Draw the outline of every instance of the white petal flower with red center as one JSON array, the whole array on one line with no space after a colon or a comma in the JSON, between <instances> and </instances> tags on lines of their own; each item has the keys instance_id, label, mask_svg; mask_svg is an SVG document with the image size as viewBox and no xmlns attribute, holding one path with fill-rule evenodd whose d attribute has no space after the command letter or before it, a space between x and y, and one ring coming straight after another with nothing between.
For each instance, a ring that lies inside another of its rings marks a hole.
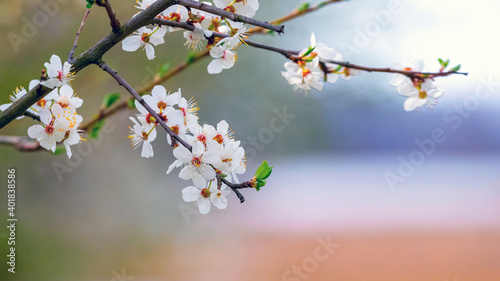
<instances>
[{"instance_id":1,"label":"white petal flower with red center","mask_svg":"<svg viewBox=\"0 0 500 281\"><path fill-rule=\"evenodd\" d=\"M73 89L69 85L65 85L61 87L60 87L58 91L56 91L57 89L50 93L52 99L53 98L62 108L70 107L75 109L81 107L82 103L83 105L83 100L75 96Z\"/></svg>"},{"instance_id":2,"label":"white petal flower with red center","mask_svg":"<svg viewBox=\"0 0 500 281\"><path fill-rule=\"evenodd\" d=\"M214 139L218 133L213 126L206 124L201 126L197 123L191 123L188 127L189 131L191 132L192 136L186 136L188 141L192 146L196 143L200 143L208 150L213 149L221 145Z\"/></svg>"},{"instance_id":3,"label":"white petal flower with red center","mask_svg":"<svg viewBox=\"0 0 500 281\"><path fill-rule=\"evenodd\" d=\"M248 17L253 17L258 9L259 5L258 0L215 0L213 1L216 7L223 9L230 12L242 15Z\"/></svg>"},{"instance_id":4,"label":"white petal flower with red center","mask_svg":"<svg viewBox=\"0 0 500 281\"><path fill-rule=\"evenodd\" d=\"M57 116L63 113L63 109L57 104L54 104L51 109L51 111L45 110L40 111L40 119L43 125L34 125L28 128L28 136L35 139L39 141L41 146L46 149L54 152L56 147L56 143L62 141L65 136L67 130L69 130L69 121L65 118L53 118L53 115Z\"/></svg>"},{"instance_id":5,"label":"white petal flower with red center","mask_svg":"<svg viewBox=\"0 0 500 281\"><path fill-rule=\"evenodd\" d=\"M157 27L154 31L149 29L145 27L141 27L132 35L126 38L122 42L122 50L129 52L133 52L137 50L141 47L145 49L147 56L149 60L153 60L155 57L155 53L154 46L164 43L164 36L168 30L164 27Z\"/></svg>"},{"instance_id":6,"label":"white petal flower with red center","mask_svg":"<svg viewBox=\"0 0 500 281\"><path fill-rule=\"evenodd\" d=\"M221 145L224 143L228 142L231 138L233 134L233 133L229 128L228 124L224 119L217 124L217 128L214 135L212 139Z\"/></svg>"},{"instance_id":7,"label":"white petal flower with red center","mask_svg":"<svg viewBox=\"0 0 500 281\"><path fill-rule=\"evenodd\" d=\"M217 44L217 46L223 46L227 49L231 50L236 49L242 43L244 39L248 38L248 34L246 25L241 25L240 29L235 30L236 31L232 36L221 39ZM234 30L234 26L233 25L233 30Z\"/></svg>"},{"instance_id":8,"label":"white petal flower with red center","mask_svg":"<svg viewBox=\"0 0 500 281\"><path fill-rule=\"evenodd\" d=\"M407 111L411 111L425 105L432 109L436 103L436 99L440 97L445 91L436 87L433 83L431 79L427 79L422 83L418 83L415 85L412 83L404 83L399 85L397 89L400 95L408 97L407 98L404 104L404 109Z\"/></svg>"},{"instance_id":9,"label":"white petal flower with red center","mask_svg":"<svg viewBox=\"0 0 500 281\"><path fill-rule=\"evenodd\" d=\"M192 152L182 146L174 149L174 156L181 162L187 165L179 172L179 177L185 180L192 179L194 184L198 186L203 186L207 180L213 180L216 176L215 170L209 164L218 165L221 161L217 152L213 150L205 151L205 146L199 142L195 142L192 147Z\"/></svg>"},{"instance_id":10,"label":"white petal flower with red center","mask_svg":"<svg viewBox=\"0 0 500 281\"><path fill-rule=\"evenodd\" d=\"M81 116L76 114L75 109L68 107L63 110L63 118L66 118L69 122L69 129L66 133L63 143L65 147L68 158L71 158L72 154L70 146L75 145L79 143L81 139L80 134L82 131L78 130L78 127L84 119Z\"/></svg>"},{"instance_id":11,"label":"white petal flower with red center","mask_svg":"<svg viewBox=\"0 0 500 281\"><path fill-rule=\"evenodd\" d=\"M176 110L171 106L167 106L161 113L157 112L158 114L166 124L166 125L170 127L178 125L182 120L182 111ZM148 112L146 108L139 102L135 99L135 105L140 114L137 114L137 118L143 126L152 125L157 126L159 123L152 114Z\"/></svg>"},{"instance_id":12,"label":"white petal flower with red center","mask_svg":"<svg viewBox=\"0 0 500 281\"><path fill-rule=\"evenodd\" d=\"M152 90L151 95L147 95L143 96L144 99L149 106L158 113L161 113L166 110L167 107L171 107L177 104L179 99L179 93L175 92L172 94L167 94L166 88L161 85L156 85Z\"/></svg>"},{"instance_id":13,"label":"white petal flower with red center","mask_svg":"<svg viewBox=\"0 0 500 281\"><path fill-rule=\"evenodd\" d=\"M56 55L52 55L50 59L50 63L46 63L44 64L47 69L47 74L48 78L46 81L42 81L40 84L52 89L56 87L60 87L60 86L69 84L72 79L74 78L74 74L70 72L72 65L67 62L62 63L60 58Z\"/></svg>"},{"instance_id":14,"label":"white petal flower with red center","mask_svg":"<svg viewBox=\"0 0 500 281\"><path fill-rule=\"evenodd\" d=\"M189 18L189 16L187 8L183 6L179 5L172 5L162 12L162 17L165 21L166 20L178 22L186 22ZM182 30L182 28L170 27L168 28L169 32L173 32L175 31Z\"/></svg>"},{"instance_id":15,"label":"white petal flower with red center","mask_svg":"<svg viewBox=\"0 0 500 281\"><path fill-rule=\"evenodd\" d=\"M307 94L311 88L321 91L323 86L323 79L324 75L322 71L319 66L319 59L317 57L310 62L305 62L301 67L299 64L292 62L286 62L285 65L286 72L282 72L282 76L286 78L287 82L294 87L293 90L301 89Z\"/></svg>"},{"instance_id":16,"label":"white petal flower with red center","mask_svg":"<svg viewBox=\"0 0 500 281\"><path fill-rule=\"evenodd\" d=\"M411 71L415 72L419 72L423 71L424 63L422 59L411 60L407 60L399 59L398 61L393 64L392 68L396 70ZM402 84L407 83L412 83L410 78L402 74L394 74L394 75L391 81L391 85L396 87Z\"/></svg>"},{"instance_id":17,"label":"white petal flower with red center","mask_svg":"<svg viewBox=\"0 0 500 281\"><path fill-rule=\"evenodd\" d=\"M134 123L134 127L129 127L130 131L129 139L131 139L134 149L143 144L141 155L140 157L149 158L154 156L153 149L151 142L155 140L156 136L156 130L154 124L144 126L135 120L134 118L130 117L130 118Z\"/></svg>"},{"instance_id":18,"label":"white petal flower with red center","mask_svg":"<svg viewBox=\"0 0 500 281\"><path fill-rule=\"evenodd\" d=\"M311 35L311 45L314 49L311 55L316 55L323 61L327 61L331 60L338 61L343 61L343 56L341 53L337 52L332 48L328 47L325 43L321 42L316 42L316 38L313 32ZM326 74L326 81L333 84L337 81L339 77L339 72L335 71L339 66L336 64L324 62L324 66L327 68L326 71L330 72ZM301 50L301 54L304 54L308 49Z\"/></svg>"},{"instance_id":19,"label":"white petal flower with red center","mask_svg":"<svg viewBox=\"0 0 500 281\"><path fill-rule=\"evenodd\" d=\"M226 185L222 185L220 189L216 188L211 188L210 191L211 193L210 200L213 205L219 209L226 209L228 202L227 198L225 197L230 194L230 190L226 190Z\"/></svg>"},{"instance_id":20,"label":"white petal flower with red center","mask_svg":"<svg viewBox=\"0 0 500 281\"><path fill-rule=\"evenodd\" d=\"M238 178L236 174L242 174L246 172L245 157L245 153L244 148L240 146L241 142L231 139L225 142L224 146L217 150L220 158L221 158L221 164L217 168L227 175L235 181L238 182Z\"/></svg>"},{"instance_id":21,"label":"white petal flower with red center","mask_svg":"<svg viewBox=\"0 0 500 281\"><path fill-rule=\"evenodd\" d=\"M196 114L199 108L196 106L196 102L192 99L191 98L188 102L185 98L181 97L181 91L179 88L179 98L178 107L181 112L182 112L182 116L183 120L182 119L181 125L186 127L190 124L193 123L197 123L197 122L199 118Z\"/></svg>"},{"instance_id":22,"label":"white petal flower with red center","mask_svg":"<svg viewBox=\"0 0 500 281\"><path fill-rule=\"evenodd\" d=\"M184 201L189 202L195 202L198 206L199 210L201 214L208 214L211 208L211 203L210 203L212 195L212 190L214 189L211 185L212 181L206 187L206 183L200 184L202 183L195 184L195 186L188 186L182 190L182 197ZM223 204L217 203L221 206ZM226 204L227 206L227 201Z\"/></svg>"},{"instance_id":23,"label":"white petal flower with red center","mask_svg":"<svg viewBox=\"0 0 500 281\"><path fill-rule=\"evenodd\" d=\"M185 31L183 34L184 38L188 41L183 45L186 46L196 52L202 49L202 45L203 45L202 41L205 40L205 36L204 32L201 28L195 27L196 28L192 31ZM198 25L198 26L201 24L196 23L195 26Z\"/></svg>"},{"instance_id":24,"label":"white petal flower with red center","mask_svg":"<svg viewBox=\"0 0 500 281\"><path fill-rule=\"evenodd\" d=\"M209 74L216 74L222 72L223 69L228 69L233 67L237 59L237 54L229 49L225 46L214 46L210 51L210 55L214 58L209 64L207 68Z\"/></svg>"}]
</instances>

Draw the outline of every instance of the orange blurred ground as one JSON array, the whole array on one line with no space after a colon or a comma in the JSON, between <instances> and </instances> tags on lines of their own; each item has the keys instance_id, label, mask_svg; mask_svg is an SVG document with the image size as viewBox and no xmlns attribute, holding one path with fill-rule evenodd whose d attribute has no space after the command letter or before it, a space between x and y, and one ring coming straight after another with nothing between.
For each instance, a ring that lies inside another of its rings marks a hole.
<instances>
[{"instance_id":1,"label":"orange blurred ground","mask_svg":"<svg viewBox=\"0 0 500 281\"><path fill-rule=\"evenodd\" d=\"M240 281L261 280L297 280L389 281L500 281L500 230L485 230L484 231L438 232L429 232L423 231L407 233L379 234L331 234L332 240L341 245L326 260L317 262L317 268L300 276L296 274L283 275L287 270L291 270L294 265L299 266L306 260L310 263L319 244L316 239L321 238L326 239L329 234L295 236L283 234L278 235L257 233L253 235L242 237L238 235L222 237L216 241L199 239L198 243L178 244L179 248L166 273L176 280L236 280Z\"/></svg>"}]
</instances>

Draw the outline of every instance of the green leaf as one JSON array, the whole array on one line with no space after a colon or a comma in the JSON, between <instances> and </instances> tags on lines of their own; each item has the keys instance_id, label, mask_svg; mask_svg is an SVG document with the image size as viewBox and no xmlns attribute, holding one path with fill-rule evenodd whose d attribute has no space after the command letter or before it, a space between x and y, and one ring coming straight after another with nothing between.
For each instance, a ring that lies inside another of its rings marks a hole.
<instances>
[{"instance_id":1,"label":"green leaf","mask_svg":"<svg viewBox=\"0 0 500 281\"><path fill-rule=\"evenodd\" d=\"M259 180L258 182L257 180L257 184L256 187L255 187L257 191L260 191L261 187L264 187L266 184L266 180Z\"/></svg>"},{"instance_id":2,"label":"green leaf","mask_svg":"<svg viewBox=\"0 0 500 281\"><path fill-rule=\"evenodd\" d=\"M271 175L273 167L272 166L270 167L267 161L263 161L263 162L261 165L257 170L255 174L255 178L258 182L266 179Z\"/></svg>"},{"instance_id":3,"label":"green leaf","mask_svg":"<svg viewBox=\"0 0 500 281\"><path fill-rule=\"evenodd\" d=\"M89 135L89 138L94 139L98 138L100 130L101 130L105 123L106 119L102 119L98 121L90 128L88 135Z\"/></svg>"},{"instance_id":4,"label":"green leaf","mask_svg":"<svg viewBox=\"0 0 500 281\"><path fill-rule=\"evenodd\" d=\"M444 61L440 58L438 58L438 60L441 66L444 66Z\"/></svg>"},{"instance_id":5,"label":"green leaf","mask_svg":"<svg viewBox=\"0 0 500 281\"><path fill-rule=\"evenodd\" d=\"M60 145L58 146L57 146L54 152L54 155L59 155L65 153L66 151L65 147L61 145Z\"/></svg>"},{"instance_id":6,"label":"green leaf","mask_svg":"<svg viewBox=\"0 0 500 281\"><path fill-rule=\"evenodd\" d=\"M312 53L314 51L315 47L309 47L307 51L306 50L306 54L305 52L301 57L305 57Z\"/></svg>"},{"instance_id":7,"label":"green leaf","mask_svg":"<svg viewBox=\"0 0 500 281\"><path fill-rule=\"evenodd\" d=\"M166 63L161 66L159 72L158 70L158 75L161 77L163 77L167 72L170 67L170 63Z\"/></svg>"},{"instance_id":8,"label":"green leaf","mask_svg":"<svg viewBox=\"0 0 500 281\"><path fill-rule=\"evenodd\" d=\"M267 33L268 34L274 36L275 34L276 33L272 30L268 30Z\"/></svg>"},{"instance_id":9,"label":"green leaf","mask_svg":"<svg viewBox=\"0 0 500 281\"><path fill-rule=\"evenodd\" d=\"M188 54L187 63L188 65L194 62L196 58L197 53L193 52L191 52Z\"/></svg>"},{"instance_id":10,"label":"green leaf","mask_svg":"<svg viewBox=\"0 0 500 281\"><path fill-rule=\"evenodd\" d=\"M133 99L128 99L127 101L127 105L129 109L134 109L135 107L135 100Z\"/></svg>"},{"instance_id":11,"label":"green leaf","mask_svg":"<svg viewBox=\"0 0 500 281\"><path fill-rule=\"evenodd\" d=\"M456 72L460 70L461 66L460 64L456 66L449 70L452 72Z\"/></svg>"},{"instance_id":12,"label":"green leaf","mask_svg":"<svg viewBox=\"0 0 500 281\"><path fill-rule=\"evenodd\" d=\"M88 10L89 9L90 9L93 5L95 2L95 0L86 0L87 4L86 6Z\"/></svg>"},{"instance_id":13,"label":"green leaf","mask_svg":"<svg viewBox=\"0 0 500 281\"><path fill-rule=\"evenodd\" d=\"M340 65L332 72L335 73L336 73L340 71L340 70L344 67Z\"/></svg>"},{"instance_id":14,"label":"green leaf","mask_svg":"<svg viewBox=\"0 0 500 281\"><path fill-rule=\"evenodd\" d=\"M255 176L256 180L260 180L264 178L265 175L267 175L269 167L268 163L267 161L263 161L263 162L257 170L256 169Z\"/></svg>"},{"instance_id":15,"label":"green leaf","mask_svg":"<svg viewBox=\"0 0 500 281\"><path fill-rule=\"evenodd\" d=\"M106 95L105 96L103 102L104 108L106 109L108 108L120 99L120 93L114 93Z\"/></svg>"},{"instance_id":16,"label":"green leaf","mask_svg":"<svg viewBox=\"0 0 500 281\"><path fill-rule=\"evenodd\" d=\"M446 68L448 65L450 61L449 58L444 64L444 68Z\"/></svg>"},{"instance_id":17,"label":"green leaf","mask_svg":"<svg viewBox=\"0 0 500 281\"><path fill-rule=\"evenodd\" d=\"M268 168L268 172L263 178L264 180L268 178L269 178L270 174L271 175L273 168L273 166L272 166Z\"/></svg>"},{"instance_id":18,"label":"green leaf","mask_svg":"<svg viewBox=\"0 0 500 281\"><path fill-rule=\"evenodd\" d=\"M306 2L305 3L301 3L297 8L297 11L300 13L305 12L308 8L309 10L310 4L311 3Z\"/></svg>"}]
</instances>

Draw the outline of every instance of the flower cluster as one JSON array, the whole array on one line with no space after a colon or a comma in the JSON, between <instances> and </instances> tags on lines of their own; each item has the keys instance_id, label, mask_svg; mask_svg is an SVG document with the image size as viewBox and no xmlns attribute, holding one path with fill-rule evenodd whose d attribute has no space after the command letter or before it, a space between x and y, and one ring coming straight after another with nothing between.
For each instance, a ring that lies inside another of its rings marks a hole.
<instances>
[{"instance_id":1,"label":"flower cluster","mask_svg":"<svg viewBox=\"0 0 500 281\"><path fill-rule=\"evenodd\" d=\"M183 190L183 198L188 202L197 201L201 213L207 213L210 209L210 202L219 209L224 209L227 205L225 186L217 186L217 175L238 182L237 174L246 173L245 156L244 149L240 146L241 142L233 139L233 133L230 129L228 123L224 120L218 123L216 127L206 124L202 125L198 124L197 107L193 100L187 101L181 94L181 90L170 94L162 85L157 85L152 90L151 95L143 96L144 101L162 120L157 120L138 100L134 101L139 113L136 118L130 117L134 124L130 129L130 138L135 149L142 144L141 156L147 158L154 157L153 149L151 143L157 138L156 128L162 121L182 140L189 145L190 149L183 146L172 136L167 136L168 143L175 147L173 153L176 159L168 168L167 175L176 168L182 167L178 176L185 180L192 180L194 186L189 186Z\"/></svg>"},{"instance_id":2,"label":"flower cluster","mask_svg":"<svg viewBox=\"0 0 500 281\"><path fill-rule=\"evenodd\" d=\"M284 65L286 70L282 72L282 75L293 88L294 92L299 89L307 94L313 88L319 91L321 91L323 87L323 82L335 83L338 79L340 77L345 80L349 80L351 76L360 74L359 70L340 66L327 61L339 61L343 60L343 55L321 42L317 42L314 33L311 36L311 45L307 48L303 49L298 55Z\"/></svg>"},{"instance_id":3,"label":"flower cluster","mask_svg":"<svg viewBox=\"0 0 500 281\"><path fill-rule=\"evenodd\" d=\"M210 49L210 54L213 59L207 67L208 73L213 74L219 73L224 69L228 69L234 66L237 59L237 55L236 50L243 40L248 37L247 28L244 24L227 19L210 13L195 9L188 9L181 5L173 5L158 15L159 18L170 21L181 22L186 22L194 26L194 31L184 31L185 45L195 51L201 50L206 40L206 48ZM123 40L122 45L122 49L126 51L132 52L141 48L145 49L147 57L151 60L155 58L155 52L154 47L165 42L164 37L166 33L180 30L180 28L176 28L158 25L151 29L143 27L138 30L132 35ZM227 11L248 17L253 17L259 7L258 0L214 0L213 3L216 7ZM143 10L149 6L157 0L144 0L139 2L137 8ZM212 37L213 32L223 34L227 37L221 39ZM203 4L212 5L209 1Z\"/></svg>"},{"instance_id":4,"label":"flower cluster","mask_svg":"<svg viewBox=\"0 0 500 281\"><path fill-rule=\"evenodd\" d=\"M72 65L67 62L62 64L61 60L57 55L53 55L48 63L44 64L47 69L47 76L44 81L32 80L29 84L30 91L40 84L53 90L43 98L29 108L27 112L40 118L41 124L32 126L27 130L28 136L39 141L41 147L42 147L55 153L57 143L63 142L68 156L70 159L72 155L70 146L74 145L80 142L80 131L77 129L83 120L81 116L76 113L76 109L83 105L83 100L75 96L74 92L69 84L74 75L71 72ZM10 98L12 103L1 105L0 110L4 111L9 107L18 99L27 94L27 92L23 87L19 87ZM20 116L19 119L25 116Z\"/></svg>"},{"instance_id":5,"label":"flower cluster","mask_svg":"<svg viewBox=\"0 0 500 281\"><path fill-rule=\"evenodd\" d=\"M407 98L404 104L404 109L407 111L411 111L426 105L432 109L436 103L436 99L440 97L445 91L436 87L432 78L425 78L418 76L412 79L402 74L394 74L391 84L396 87L399 94ZM423 71L424 64L422 60L400 60L393 65L393 69L406 71L419 72Z\"/></svg>"},{"instance_id":6,"label":"flower cluster","mask_svg":"<svg viewBox=\"0 0 500 281\"><path fill-rule=\"evenodd\" d=\"M304 49L284 65L286 70L282 72L282 76L285 77L289 84L293 86L294 91L299 89L308 94L312 88L321 91L323 87L323 82L335 83L340 77L346 80L350 80L351 76L360 74L360 70L337 65L331 62L339 62L343 60L343 55L321 42L316 42L314 32L311 36L311 44L308 48ZM437 99L445 92L434 84L433 76L418 75L422 72L424 64L422 60L400 60L393 65L392 70L401 71L408 71L417 74L415 75L394 74L391 84L397 88L399 94L407 98L404 104L405 111L411 111L423 106L427 106L432 109ZM444 71L449 61L445 62L440 59L441 67L440 72ZM456 66L452 71L457 71L460 66Z\"/></svg>"}]
</instances>

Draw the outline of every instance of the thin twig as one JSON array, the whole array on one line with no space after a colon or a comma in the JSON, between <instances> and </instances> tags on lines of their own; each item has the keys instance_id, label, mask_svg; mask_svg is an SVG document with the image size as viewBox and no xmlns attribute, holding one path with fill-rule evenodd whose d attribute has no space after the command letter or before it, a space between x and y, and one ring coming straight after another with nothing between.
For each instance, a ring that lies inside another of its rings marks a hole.
<instances>
[{"instance_id":1,"label":"thin twig","mask_svg":"<svg viewBox=\"0 0 500 281\"><path fill-rule=\"evenodd\" d=\"M454 74L467 75L467 73L453 71L445 72L419 72L399 70L393 69L388 67L384 68L369 67L360 65L353 64L349 62L332 60L320 60L325 63L331 63L350 68L370 72L399 73L411 77L425 76L435 78L433 77L447 76ZM298 58L293 56L299 56L299 51L294 51L268 45L248 40L242 40L244 44L258 48L263 49L281 54L287 58L293 60ZM156 18L151 21L156 24L164 25L186 29L186 30L193 31L195 27L185 22L177 22ZM216 37L223 38L230 37L230 35L216 32L212 32L212 37ZM207 39L211 39L208 36Z\"/></svg>"},{"instance_id":2,"label":"thin twig","mask_svg":"<svg viewBox=\"0 0 500 281\"><path fill-rule=\"evenodd\" d=\"M173 27L182 28L189 31L194 31L196 27L185 22L180 22L172 21L158 18L152 19L152 23ZM293 54L288 51L283 49L253 41L247 40L242 41L247 45L262 49L273 51L278 53L282 53L286 57L288 58ZM221 38L225 38L230 37L230 35L216 32L212 32L211 37L204 36L207 40L215 37Z\"/></svg>"},{"instance_id":3,"label":"thin twig","mask_svg":"<svg viewBox=\"0 0 500 281\"><path fill-rule=\"evenodd\" d=\"M0 135L0 144L7 144L15 146L18 150L23 151L31 151L40 150L41 148L38 141L31 140L30 138L26 137L14 136L10 136Z\"/></svg>"},{"instance_id":4,"label":"thin twig","mask_svg":"<svg viewBox=\"0 0 500 281\"><path fill-rule=\"evenodd\" d=\"M244 203L245 199L244 197L238 189L233 186L235 185L228 181L219 174L217 174L217 179L218 183L220 183L224 182L227 186L231 188L231 189L236 195L239 198L240 202L240 203Z\"/></svg>"},{"instance_id":5,"label":"thin twig","mask_svg":"<svg viewBox=\"0 0 500 281\"><path fill-rule=\"evenodd\" d=\"M335 3L345 2L345 0L329 0L319 3L319 4L300 11L296 9L291 13L287 15L276 20L269 22L274 25L278 25L296 18L316 11L328 5ZM266 33L265 29L261 27L258 27L251 30L252 35L253 34L258 33Z\"/></svg>"},{"instance_id":6,"label":"thin twig","mask_svg":"<svg viewBox=\"0 0 500 281\"><path fill-rule=\"evenodd\" d=\"M424 78L428 78L441 77L448 76L454 74L467 76L469 74L465 72L450 71L444 72L427 72L409 71L393 69L388 67L383 68L369 67L353 64L349 62L340 61L332 60L320 60L323 62L336 64L347 68L356 69L368 72L394 73L401 74L407 76L411 78L417 77Z\"/></svg>"},{"instance_id":7,"label":"thin twig","mask_svg":"<svg viewBox=\"0 0 500 281\"><path fill-rule=\"evenodd\" d=\"M163 120L145 101L126 81L117 74L117 72L110 68L105 62L101 61L101 63L99 63L99 67L103 70L108 73L117 81L119 85L125 88L139 103L145 107L145 108L155 119L167 132L171 136L175 138L178 142L191 151L192 149L191 145L190 145L177 135L172 130Z\"/></svg>"},{"instance_id":8,"label":"thin twig","mask_svg":"<svg viewBox=\"0 0 500 281\"><path fill-rule=\"evenodd\" d=\"M212 6L201 3L196 1L190 0L178 0L178 4L188 7L197 9L217 15L221 16L221 17L229 19L236 22L241 22L271 30L272 30L280 34L284 32L284 25L277 26L266 22L260 21L244 16L229 12L225 10Z\"/></svg>"},{"instance_id":9,"label":"thin twig","mask_svg":"<svg viewBox=\"0 0 500 281\"><path fill-rule=\"evenodd\" d=\"M74 42L73 46L68 56L68 62L72 63L73 61L73 59L74 53L77 47L78 40L87 18L90 12L90 9L87 9L83 18L80 26L77 32Z\"/></svg>"},{"instance_id":10,"label":"thin twig","mask_svg":"<svg viewBox=\"0 0 500 281\"><path fill-rule=\"evenodd\" d=\"M33 119L33 120L41 122L40 116L31 112L27 111L24 114L24 115Z\"/></svg>"},{"instance_id":11,"label":"thin twig","mask_svg":"<svg viewBox=\"0 0 500 281\"><path fill-rule=\"evenodd\" d=\"M105 7L106 10L109 18L110 20L110 24L114 33L118 32L120 29L121 25L114 12L109 1L110 0L98 0L95 2L97 6Z\"/></svg>"}]
</instances>

